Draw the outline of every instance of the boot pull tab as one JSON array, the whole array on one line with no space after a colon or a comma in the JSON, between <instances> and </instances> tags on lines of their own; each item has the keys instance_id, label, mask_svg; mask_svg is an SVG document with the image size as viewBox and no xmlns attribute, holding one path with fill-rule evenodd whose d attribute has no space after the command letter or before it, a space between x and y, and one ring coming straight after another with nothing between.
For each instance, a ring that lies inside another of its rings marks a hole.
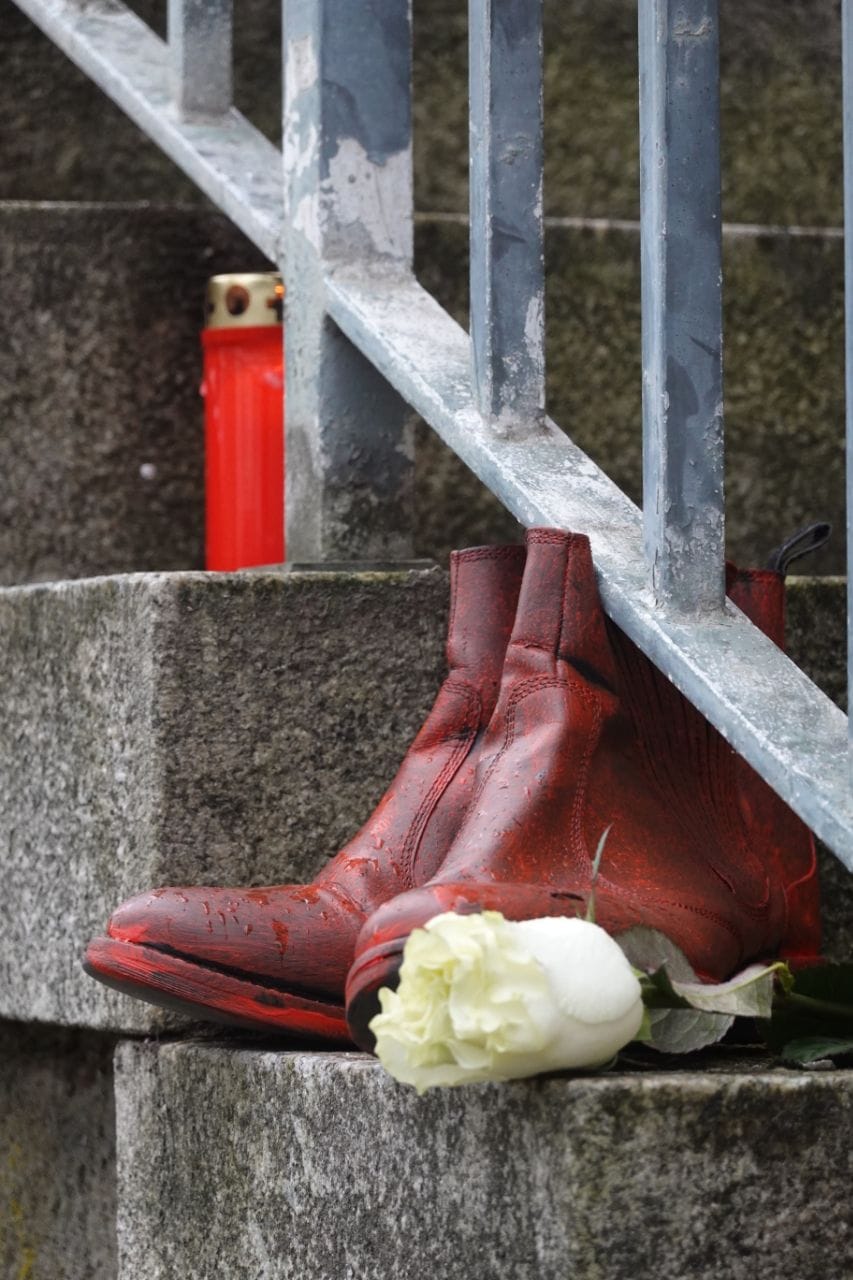
<instances>
[{"instance_id":1,"label":"boot pull tab","mask_svg":"<svg viewBox=\"0 0 853 1280\"><path fill-rule=\"evenodd\" d=\"M785 576L795 561L820 549L825 545L832 533L832 525L827 522L815 522L795 532L771 552L766 567Z\"/></svg>"}]
</instances>

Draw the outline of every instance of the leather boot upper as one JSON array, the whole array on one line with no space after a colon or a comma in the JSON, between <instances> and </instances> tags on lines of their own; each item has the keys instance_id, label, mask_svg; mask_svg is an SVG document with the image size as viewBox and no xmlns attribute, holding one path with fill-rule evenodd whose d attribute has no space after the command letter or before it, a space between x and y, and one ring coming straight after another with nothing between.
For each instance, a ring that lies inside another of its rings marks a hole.
<instances>
[{"instance_id":1,"label":"leather boot upper","mask_svg":"<svg viewBox=\"0 0 853 1280\"><path fill-rule=\"evenodd\" d=\"M595 891L596 920L614 934L643 923L670 936L704 978L723 979L752 958L775 953L786 930L787 910L784 890L746 831L739 802L732 753L713 731L684 735L676 725L676 741L688 741L689 759L655 748L672 733L665 717L684 700L660 708L662 719L643 739L619 692L626 674L613 649L601 607L587 538L551 530L530 530L524 579L495 712L484 737L471 807L437 875L424 887L389 901L367 921L358 941L357 958L385 950L441 910L499 909L510 919L585 913L591 890L593 857L602 834L608 832Z\"/></svg>"},{"instance_id":2,"label":"leather boot upper","mask_svg":"<svg viewBox=\"0 0 853 1280\"><path fill-rule=\"evenodd\" d=\"M165 949L201 963L245 975L260 975L290 990L341 996L357 933L367 914L391 896L424 882L434 873L454 837L470 799L482 733L494 710L507 642L512 625L524 561L522 546L475 548L451 556L451 603L447 645L448 672L431 710L389 788L368 821L310 885L251 888L166 887L140 894L116 910L107 929L111 939Z\"/></svg>"}]
</instances>

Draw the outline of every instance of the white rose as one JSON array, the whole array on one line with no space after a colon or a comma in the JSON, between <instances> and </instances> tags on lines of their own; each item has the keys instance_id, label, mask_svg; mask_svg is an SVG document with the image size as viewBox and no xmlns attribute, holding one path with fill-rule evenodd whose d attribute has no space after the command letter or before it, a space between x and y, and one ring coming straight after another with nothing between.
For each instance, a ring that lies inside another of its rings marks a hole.
<instances>
[{"instance_id":1,"label":"white rose","mask_svg":"<svg viewBox=\"0 0 853 1280\"><path fill-rule=\"evenodd\" d=\"M398 1081L416 1086L419 1093L434 1086L514 1079L550 1071L601 1066L637 1034L644 1016L640 985L630 964L615 941L601 927L577 918L546 918L518 923L506 921L501 913L489 911L472 915L441 914L411 934L405 946L398 990L380 990L381 1012L370 1021L379 1060Z\"/></svg>"}]
</instances>

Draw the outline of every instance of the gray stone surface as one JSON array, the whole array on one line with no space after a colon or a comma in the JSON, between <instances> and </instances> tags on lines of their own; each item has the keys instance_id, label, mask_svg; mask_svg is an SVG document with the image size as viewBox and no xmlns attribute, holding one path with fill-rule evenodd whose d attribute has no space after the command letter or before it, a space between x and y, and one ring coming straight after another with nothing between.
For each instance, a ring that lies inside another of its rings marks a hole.
<instances>
[{"instance_id":1,"label":"gray stone surface","mask_svg":"<svg viewBox=\"0 0 853 1280\"><path fill-rule=\"evenodd\" d=\"M0 590L0 668L3 672L0 755L0 870L9 907L0 940L0 1016L135 1031L165 1025L159 1012L110 992L84 977L78 961L87 938L101 931L111 909L130 894L161 883L265 883L307 878L357 829L383 791L427 709L441 676L447 575L434 572L382 575L182 574L121 577ZM795 655L817 653L816 637L826 643L813 674L837 691L843 627L843 585L795 583L791 597L791 628ZM825 856L827 949L835 956L853 955L853 883L829 855ZM830 661L832 635L839 637L834 666Z\"/></svg>"},{"instance_id":2,"label":"gray stone surface","mask_svg":"<svg viewBox=\"0 0 853 1280\"><path fill-rule=\"evenodd\" d=\"M853 1115L853 1074L723 1069L548 1079L417 1095L393 1082L374 1061L358 1055L294 1054L187 1044L125 1044L117 1052L116 1073L120 1280L216 1280L225 1275L281 1280L710 1280L843 1280L853 1268L848 1185L853 1169L849 1138Z\"/></svg>"},{"instance_id":3,"label":"gray stone surface","mask_svg":"<svg viewBox=\"0 0 853 1280\"><path fill-rule=\"evenodd\" d=\"M203 551L202 408L198 389L200 302L209 273L261 264L255 252L219 215L201 209L0 205L0 283L16 304L0 317L0 475L0 583L11 583L104 573L201 567ZM818 517L833 519L837 529L830 547L808 565L810 573L844 571L842 292L841 247L833 241L739 241L729 246L727 287L728 529L730 554L744 562L762 563L769 549L797 525ZM636 235L619 233L599 236L564 228L548 235L549 399L552 413L633 498L640 492L639 282ZM417 436L417 552L443 561L450 548L516 536L516 522L423 424ZM464 319L467 307L467 247L464 227L427 221L417 228L421 277L452 312Z\"/></svg>"},{"instance_id":4,"label":"gray stone surface","mask_svg":"<svg viewBox=\"0 0 853 1280\"><path fill-rule=\"evenodd\" d=\"M0 1277L4 1280L116 1280L116 1244L115 1129L112 1081L113 1039L96 1034L31 1028L12 1023L0 1023Z\"/></svg>"},{"instance_id":5,"label":"gray stone surface","mask_svg":"<svg viewBox=\"0 0 853 1280\"><path fill-rule=\"evenodd\" d=\"M224 218L203 210L138 207L7 205L0 207L0 284L11 302L0 320L0 584L152 569L200 568L203 564L203 438L199 336L206 279L215 272L263 267L263 259Z\"/></svg>"},{"instance_id":6,"label":"gray stone surface","mask_svg":"<svg viewBox=\"0 0 853 1280\"><path fill-rule=\"evenodd\" d=\"M143 1030L163 1024L158 1012L87 979L78 965L83 948L118 903L133 893L164 883L273 883L307 878L361 825L384 790L428 709L442 675L447 575L430 571L371 575L144 575L0 590L0 780L0 876L4 893L4 926L0 934L0 1016L53 1023Z\"/></svg>"},{"instance_id":7,"label":"gray stone surface","mask_svg":"<svg viewBox=\"0 0 853 1280\"><path fill-rule=\"evenodd\" d=\"M204 198L180 170L9 0L0 0L0 101L4 115L0 173L0 197L13 199L174 200L202 203ZM262 0L241 0L241 17L250 6L254 21L236 23L239 42L238 104L249 107L253 119L276 139L280 129L280 55L275 47L280 7ZM166 0L137 0L129 6L162 35L165 31Z\"/></svg>"},{"instance_id":8,"label":"gray stone surface","mask_svg":"<svg viewBox=\"0 0 853 1280\"><path fill-rule=\"evenodd\" d=\"M733 220L779 223L841 223L839 4L833 0L737 0L722 7L722 141L726 216ZM198 198L177 171L7 0L0 0L0 118L4 119L0 195L13 198L168 199ZM546 0L546 209L554 214L635 216L639 190L637 166L637 0ZM414 0L415 170L418 209L463 211L467 206L466 6L455 0ZM236 103L274 139L280 131L280 5L264 0L241 0L235 28ZM167 0L134 0L132 7L162 31Z\"/></svg>"}]
</instances>

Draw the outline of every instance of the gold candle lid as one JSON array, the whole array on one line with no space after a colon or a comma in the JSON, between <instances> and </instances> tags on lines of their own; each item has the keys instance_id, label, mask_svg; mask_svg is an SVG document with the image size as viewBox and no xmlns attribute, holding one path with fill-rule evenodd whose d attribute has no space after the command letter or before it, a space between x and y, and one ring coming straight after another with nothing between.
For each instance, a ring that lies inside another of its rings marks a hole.
<instances>
[{"instance_id":1,"label":"gold candle lid","mask_svg":"<svg viewBox=\"0 0 853 1280\"><path fill-rule=\"evenodd\" d=\"M206 328L256 327L260 326L281 325L283 318L283 304L285 288L280 274L270 273L248 273L216 275L208 281L206 300Z\"/></svg>"}]
</instances>

